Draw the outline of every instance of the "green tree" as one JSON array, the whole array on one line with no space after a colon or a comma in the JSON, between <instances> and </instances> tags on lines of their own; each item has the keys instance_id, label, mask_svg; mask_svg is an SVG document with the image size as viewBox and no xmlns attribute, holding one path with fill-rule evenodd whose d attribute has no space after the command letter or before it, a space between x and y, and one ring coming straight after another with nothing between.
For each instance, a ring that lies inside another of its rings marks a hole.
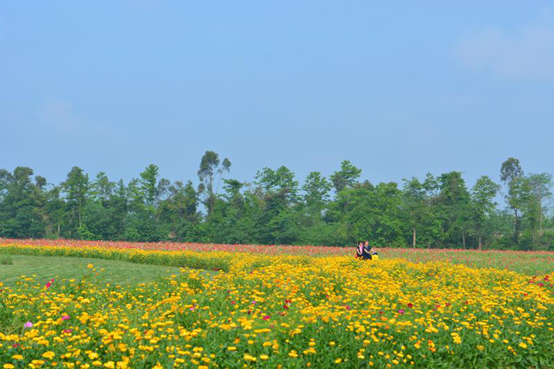
<instances>
[{"instance_id":1,"label":"green tree","mask_svg":"<svg viewBox=\"0 0 554 369\"><path fill-rule=\"evenodd\" d=\"M403 204L408 215L408 217L412 235L411 240L411 244L414 249L417 245L417 235L423 224L428 213L427 198L427 192L423 184L416 178L413 178L409 180L404 179L404 184L402 192Z\"/></svg>"},{"instance_id":2,"label":"green tree","mask_svg":"<svg viewBox=\"0 0 554 369\"><path fill-rule=\"evenodd\" d=\"M3 170L0 171L0 237L19 238L39 238L44 237L45 231L44 220L40 209L42 205L41 200L37 195L42 192L42 188L45 182L42 177L37 177L37 183L33 183L32 177L33 173L33 169L26 167L18 167L14 169L13 174Z\"/></svg>"},{"instance_id":3,"label":"green tree","mask_svg":"<svg viewBox=\"0 0 554 369\"><path fill-rule=\"evenodd\" d=\"M471 192L471 218L474 230L478 238L478 247L481 251L483 244L483 238L489 236L490 228L486 227L486 222L494 213L497 205L494 199L500 188L500 186L492 181L488 176L483 176L478 179Z\"/></svg>"},{"instance_id":4,"label":"green tree","mask_svg":"<svg viewBox=\"0 0 554 369\"><path fill-rule=\"evenodd\" d=\"M140 189L142 193L142 198L146 201L146 206L150 208L152 212L154 208L155 208L159 193L158 182L159 173L159 169L155 164L150 164L140 175Z\"/></svg>"},{"instance_id":5,"label":"green tree","mask_svg":"<svg viewBox=\"0 0 554 369\"><path fill-rule=\"evenodd\" d=\"M437 199L437 204L440 214L435 215L443 219L443 230L446 237L446 246L456 246L461 239L464 250L467 245L467 232L469 227L470 207L470 196L464 181L460 172L453 171L448 173L442 174L439 178L440 188L440 192Z\"/></svg>"},{"instance_id":6,"label":"green tree","mask_svg":"<svg viewBox=\"0 0 554 369\"><path fill-rule=\"evenodd\" d=\"M204 204L208 210L208 216L210 216L213 210L214 205L219 184L224 172L230 172L231 163L229 159L225 158L221 164L220 162L219 155L213 151L207 151L202 158L199 169L197 173L199 177L201 184L198 192L202 194L205 193L205 197ZM219 174L219 177L216 191L214 191L214 182L216 174Z\"/></svg>"},{"instance_id":7,"label":"green tree","mask_svg":"<svg viewBox=\"0 0 554 369\"><path fill-rule=\"evenodd\" d=\"M506 196L506 200L510 208L513 211L514 215L513 241L517 246L519 244L520 228L521 224L520 215L521 206L522 206L521 192L524 173L521 167L519 160L511 157L501 164L501 180L508 188L508 192Z\"/></svg>"},{"instance_id":8,"label":"green tree","mask_svg":"<svg viewBox=\"0 0 554 369\"><path fill-rule=\"evenodd\" d=\"M66 205L69 223L68 225L69 231L69 235L74 237L77 236L78 229L82 229L83 225L82 219L83 211L87 201L90 184L88 174L85 174L81 168L77 167L73 167L71 171L68 174L66 181L62 183L62 189L66 199Z\"/></svg>"},{"instance_id":9,"label":"green tree","mask_svg":"<svg viewBox=\"0 0 554 369\"><path fill-rule=\"evenodd\" d=\"M195 238L198 237L198 225L200 218L198 212L198 199L196 191L193 186L192 182L188 181L186 185L179 181L177 181L168 188L169 194L168 198L160 204L160 221L168 227L168 234L171 239L175 239L181 241L195 241Z\"/></svg>"},{"instance_id":10,"label":"green tree","mask_svg":"<svg viewBox=\"0 0 554 369\"><path fill-rule=\"evenodd\" d=\"M542 238L544 234L544 223L546 216L548 200L552 197L551 187L552 185L552 178L550 174L544 173L539 174L530 174L522 179L520 188L521 194L521 208L523 212L523 218L529 229L531 243L530 248L542 246Z\"/></svg>"},{"instance_id":11,"label":"green tree","mask_svg":"<svg viewBox=\"0 0 554 369\"><path fill-rule=\"evenodd\" d=\"M341 164L341 170L334 172L331 176L331 181L333 184L337 193L338 193L344 189L353 187L357 182L361 174L361 170L353 165L352 165L350 161L345 160Z\"/></svg>"},{"instance_id":12,"label":"green tree","mask_svg":"<svg viewBox=\"0 0 554 369\"><path fill-rule=\"evenodd\" d=\"M256 221L259 238L262 243L269 244L279 244L294 243L300 233L296 219L297 213L292 209L298 205L299 198L298 195L298 183L294 178L294 173L284 166L280 166L276 171L266 167L257 173L254 182L256 186L255 192L259 199L260 210L257 217Z\"/></svg>"},{"instance_id":13,"label":"green tree","mask_svg":"<svg viewBox=\"0 0 554 369\"><path fill-rule=\"evenodd\" d=\"M329 193L332 186L327 179L322 176L320 172L310 172L308 175L302 188L304 192L303 200L308 208L320 217L322 212L329 201L330 197Z\"/></svg>"}]
</instances>

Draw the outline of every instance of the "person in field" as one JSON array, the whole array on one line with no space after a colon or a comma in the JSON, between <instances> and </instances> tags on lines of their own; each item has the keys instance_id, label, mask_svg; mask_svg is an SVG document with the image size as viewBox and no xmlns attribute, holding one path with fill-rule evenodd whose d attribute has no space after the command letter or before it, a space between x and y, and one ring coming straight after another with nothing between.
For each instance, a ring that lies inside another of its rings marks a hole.
<instances>
[{"instance_id":1,"label":"person in field","mask_svg":"<svg viewBox=\"0 0 554 369\"><path fill-rule=\"evenodd\" d=\"M366 246L366 242L365 244L364 241L358 241L358 244L356 248L356 257L363 260L369 260L373 259L370 253L371 250L369 246Z\"/></svg>"},{"instance_id":2,"label":"person in field","mask_svg":"<svg viewBox=\"0 0 554 369\"><path fill-rule=\"evenodd\" d=\"M375 260L379 258L379 256L376 250L370 246L368 241L366 240L364 244L364 249L366 249L370 256L370 259L375 259Z\"/></svg>"}]
</instances>

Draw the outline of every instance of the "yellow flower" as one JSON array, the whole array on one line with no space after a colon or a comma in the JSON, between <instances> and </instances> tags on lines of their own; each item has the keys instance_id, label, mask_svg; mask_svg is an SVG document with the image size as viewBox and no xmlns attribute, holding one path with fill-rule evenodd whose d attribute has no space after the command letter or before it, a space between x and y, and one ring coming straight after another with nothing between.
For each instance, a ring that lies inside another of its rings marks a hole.
<instances>
[{"instance_id":1,"label":"yellow flower","mask_svg":"<svg viewBox=\"0 0 554 369\"><path fill-rule=\"evenodd\" d=\"M257 361L256 357L252 356L248 354L245 354L243 358L245 359L243 360L249 361L253 361L253 362Z\"/></svg>"},{"instance_id":2,"label":"yellow flower","mask_svg":"<svg viewBox=\"0 0 554 369\"><path fill-rule=\"evenodd\" d=\"M46 351L48 352L43 353L42 357L46 358L50 360L51 360L55 357L55 353L51 351Z\"/></svg>"},{"instance_id":3,"label":"yellow flower","mask_svg":"<svg viewBox=\"0 0 554 369\"><path fill-rule=\"evenodd\" d=\"M14 365L10 364L4 364L3 367L5 369L11 369L15 368Z\"/></svg>"},{"instance_id":4,"label":"yellow flower","mask_svg":"<svg viewBox=\"0 0 554 369\"><path fill-rule=\"evenodd\" d=\"M14 355L11 357L15 360L23 360L23 356L21 355Z\"/></svg>"},{"instance_id":5,"label":"yellow flower","mask_svg":"<svg viewBox=\"0 0 554 369\"><path fill-rule=\"evenodd\" d=\"M528 347L527 344L526 344L522 342L519 344L519 347L526 349Z\"/></svg>"},{"instance_id":6,"label":"yellow flower","mask_svg":"<svg viewBox=\"0 0 554 369\"><path fill-rule=\"evenodd\" d=\"M229 351L236 351L236 347L231 346L226 349Z\"/></svg>"}]
</instances>

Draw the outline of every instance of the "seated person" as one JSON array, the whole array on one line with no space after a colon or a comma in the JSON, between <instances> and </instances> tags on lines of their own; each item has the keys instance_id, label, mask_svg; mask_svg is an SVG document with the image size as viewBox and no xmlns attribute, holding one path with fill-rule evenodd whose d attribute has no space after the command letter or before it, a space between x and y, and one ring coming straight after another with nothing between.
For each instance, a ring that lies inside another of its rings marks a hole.
<instances>
[{"instance_id":1,"label":"seated person","mask_svg":"<svg viewBox=\"0 0 554 369\"><path fill-rule=\"evenodd\" d=\"M368 241L366 241L364 247L365 248L367 248L370 255L371 259L375 259L375 260L379 258L379 256L376 250L370 246Z\"/></svg>"},{"instance_id":2,"label":"seated person","mask_svg":"<svg viewBox=\"0 0 554 369\"><path fill-rule=\"evenodd\" d=\"M359 241L356 250L356 257L365 260L372 260L371 249L369 246L367 241L366 240L365 245L363 241Z\"/></svg>"}]
</instances>

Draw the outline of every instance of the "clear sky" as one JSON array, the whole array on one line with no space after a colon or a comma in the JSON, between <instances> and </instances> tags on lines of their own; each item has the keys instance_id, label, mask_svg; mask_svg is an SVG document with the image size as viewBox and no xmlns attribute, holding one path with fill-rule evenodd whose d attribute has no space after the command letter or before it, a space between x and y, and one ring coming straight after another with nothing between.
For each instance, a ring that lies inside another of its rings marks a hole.
<instances>
[{"instance_id":1,"label":"clear sky","mask_svg":"<svg viewBox=\"0 0 554 369\"><path fill-rule=\"evenodd\" d=\"M375 183L455 170L462 171L470 186L484 173L498 181L500 164L511 155L520 159L525 172L554 172L554 3L550 1L313 1L159 1L149 0L105 1L32 1L6 0L0 2L0 169L29 166L55 184L63 180L72 166L80 166L92 176L104 170L112 180L135 178L150 163L158 164L162 176L174 180L195 179L200 159L206 150L214 150L234 163L230 177L250 181L258 169L286 165L293 170L301 182L312 169L329 176L346 159L363 169L363 178Z\"/></svg>"}]
</instances>

